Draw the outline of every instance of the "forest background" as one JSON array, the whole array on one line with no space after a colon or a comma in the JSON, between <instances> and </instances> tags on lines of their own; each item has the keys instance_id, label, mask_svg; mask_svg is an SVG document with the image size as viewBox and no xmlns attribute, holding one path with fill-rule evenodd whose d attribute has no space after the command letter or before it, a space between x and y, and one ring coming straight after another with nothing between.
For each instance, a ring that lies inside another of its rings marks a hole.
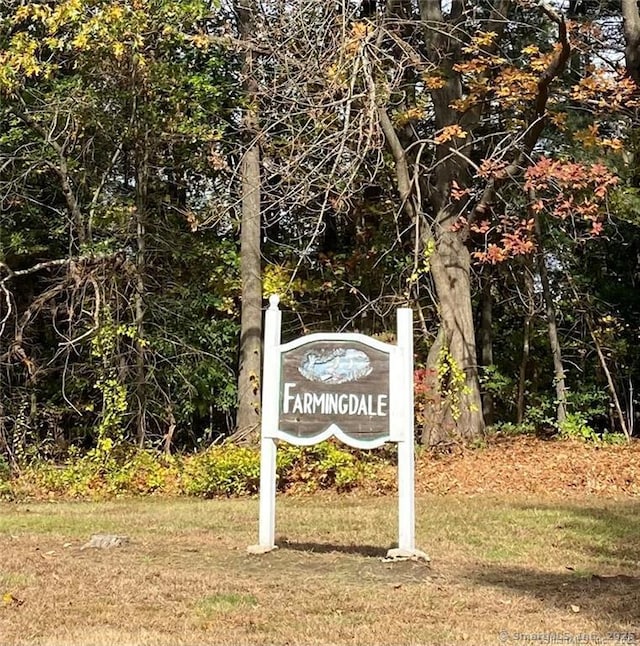
<instances>
[{"instance_id":1,"label":"forest background","mask_svg":"<svg viewBox=\"0 0 640 646\"><path fill-rule=\"evenodd\" d=\"M278 292L283 302L285 341L311 331L358 331L392 342L396 307L409 306L416 312L416 439L429 447L482 438L487 429L609 441L628 440L638 431L640 275L640 180L638 123L640 64L640 19L635 1L494 2L255 0L5 0L0 13L0 462L15 471L40 459L88 458L103 465L128 446L183 454L229 437L238 445L253 440L259 429L261 319L266 296Z\"/></svg>"}]
</instances>

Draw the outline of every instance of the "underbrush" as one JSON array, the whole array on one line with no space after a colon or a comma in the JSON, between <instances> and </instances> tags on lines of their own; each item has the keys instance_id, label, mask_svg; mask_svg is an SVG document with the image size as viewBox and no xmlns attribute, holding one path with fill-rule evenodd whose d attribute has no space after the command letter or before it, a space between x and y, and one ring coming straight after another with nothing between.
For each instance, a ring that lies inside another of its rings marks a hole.
<instances>
[{"instance_id":1,"label":"underbrush","mask_svg":"<svg viewBox=\"0 0 640 646\"><path fill-rule=\"evenodd\" d=\"M57 464L47 461L36 461L10 474L8 469L0 470L0 499L50 498L100 499L129 495L184 495L208 498L223 496L253 495L259 492L260 468L259 448L222 444L196 454L170 456L126 445L111 448L107 451L94 450L82 455L72 452L65 463ZM362 487L371 493L385 493L395 486L395 471L391 463L389 451L365 452L339 446L332 440L309 447L297 447L281 443L277 453L277 486L279 491L310 492L321 490L347 491Z\"/></svg>"}]
</instances>

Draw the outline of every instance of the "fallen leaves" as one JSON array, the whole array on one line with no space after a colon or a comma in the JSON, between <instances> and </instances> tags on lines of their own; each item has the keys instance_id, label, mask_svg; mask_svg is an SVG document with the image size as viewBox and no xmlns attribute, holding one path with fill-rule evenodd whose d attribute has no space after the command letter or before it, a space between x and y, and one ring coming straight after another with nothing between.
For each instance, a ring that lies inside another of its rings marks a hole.
<instances>
[{"instance_id":1,"label":"fallen leaves","mask_svg":"<svg viewBox=\"0 0 640 646\"><path fill-rule=\"evenodd\" d=\"M24 600L18 598L11 593L7 592L2 595L2 605L5 607L18 607L24 604Z\"/></svg>"},{"instance_id":2,"label":"fallen leaves","mask_svg":"<svg viewBox=\"0 0 640 646\"><path fill-rule=\"evenodd\" d=\"M640 441L626 446L597 446L577 441L544 441L531 437L500 438L493 439L485 448L472 450L461 448L457 453L436 457L424 452L416 463L416 488L421 493L453 493L465 495L484 494L538 495L547 498L592 495L603 497L640 496Z\"/></svg>"}]
</instances>

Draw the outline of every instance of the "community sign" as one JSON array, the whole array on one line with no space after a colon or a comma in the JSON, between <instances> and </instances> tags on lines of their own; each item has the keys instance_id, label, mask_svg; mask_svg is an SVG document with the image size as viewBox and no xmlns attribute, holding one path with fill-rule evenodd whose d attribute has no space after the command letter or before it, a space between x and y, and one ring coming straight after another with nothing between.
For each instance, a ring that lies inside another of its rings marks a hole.
<instances>
[{"instance_id":1,"label":"community sign","mask_svg":"<svg viewBox=\"0 0 640 646\"><path fill-rule=\"evenodd\" d=\"M280 388L278 433L285 439L300 443L315 443L332 434L348 444L362 447L390 440L390 395L391 355L396 349L392 346L375 346L367 339L342 339L328 340L322 337L305 338L280 353Z\"/></svg>"},{"instance_id":2,"label":"community sign","mask_svg":"<svg viewBox=\"0 0 640 646\"><path fill-rule=\"evenodd\" d=\"M275 549L276 452L278 439L297 445L313 445L334 436L350 446L364 449L376 447L390 441L398 444L399 540L393 556L411 557L425 554L415 549L414 532L415 522L414 509L413 343L413 315L410 309L402 308L397 311L397 343L392 345L358 333L321 333L306 335L285 344L281 343L281 316L278 297L273 295L265 319L262 405L260 507L259 544L248 548L255 554Z\"/></svg>"}]
</instances>

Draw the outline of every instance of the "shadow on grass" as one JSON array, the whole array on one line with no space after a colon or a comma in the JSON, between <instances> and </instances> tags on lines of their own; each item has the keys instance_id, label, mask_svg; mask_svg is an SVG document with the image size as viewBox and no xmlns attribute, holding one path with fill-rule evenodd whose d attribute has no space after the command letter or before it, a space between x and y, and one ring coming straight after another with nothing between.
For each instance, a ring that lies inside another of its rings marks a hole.
<instances>
[{"instance_id":1,"label":"shadow on grass","mask_svg":"<svg viewBox=\"0 0 640 646\"><path fill-rule=\"evenodd\" d=\"M572 612L571 606L577 607L582 614L606 621L637 626L640 619L640 577L625 575L602 576L598 575L581 576L571 572L543 572L532 568L491 566L468 573L469 578L477 585L506 589L524 594L555 608Z\"/></svg>"},{"instance_id":2,"label":"shadow on grass","mask_svg":"<svg viewBox=\"0 0 640 646\"><path fill-rule=\"evenodd\" d=\"M338 553L363 556L368 557L376 557L380 558L385 556L387 552L387 548L369 545L345 545L329 543L302 542L290 541L285 539L277 541L278 547L282 549L303 552L310 552L322 554L333 553Z\"/></svg>"},{"instance_id":3,"label":"shadow on grass","mask_svg":"<svg viewBox=\"0 0 640 646\"><path fill-rule=\"evenodd\" d=\"M580 607L580 612L605 621L613 621L637 626L640 621L640 504L611 502L592 506L554 505L516 506L518 510L552 513L556 520L549 537L550 547L566 550L568 559L573 555L581 565L574 570L574 564L569 560L564 571L549 572L526 566L486 564L465 575L477 585L513 590L560 609L570 609L571 605Z\"/></svg>"},{"instance_id":4,"label":"shadow on grass","mask_svg":"<svg viewBox=\"0 0 640 646\"><path fill-rule=\"evenodd\" d=\"M536 511L541 509L557 512L560 518L554 528L558 542L571 546L578 552L590 556L596 567L604 565L640 571L640 503L620 503L612 502L604 506L579 506L555 505L535 506ZM535 508L526 506L519 508L527 510Z\"/></svg>"}]
</instances>

